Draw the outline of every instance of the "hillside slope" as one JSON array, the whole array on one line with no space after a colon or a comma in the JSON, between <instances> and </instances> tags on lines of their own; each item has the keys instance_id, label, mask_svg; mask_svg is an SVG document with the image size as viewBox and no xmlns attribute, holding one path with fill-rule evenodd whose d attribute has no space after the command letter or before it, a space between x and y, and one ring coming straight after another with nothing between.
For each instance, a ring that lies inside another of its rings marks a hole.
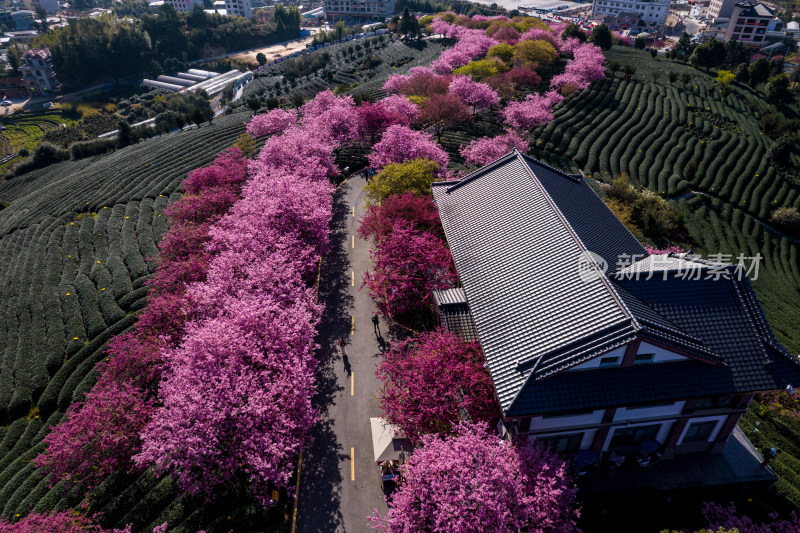
<instances>
[{"instance_id":1,"label":"hillside slope","mask_svg":"<svg viewBox=\"0 0 800 533\"><path fill-rule=\"evenodd\" d=\"M101 358L106 341L130 327L146 300L146 281L152 275L158 243L168 223L160 213L178 194L179 185L188 171L207 164L242 133L247 114L238 113L195 129L170 134L93 159L63 162L0 184L0 201L9 205L0 212L0 422L0 513L5 519L34 510L41 511L78 505L82 495L66 494L62 482L52 488L30 461L43 450L43 438L69 405L81 399L97 379L93 367ZM105 512L102 521L107 526L130 523L158 525L166 520L179 531L224 530L254 522L265 523L268 517L254 506L242 487L233 488L213 505L178 498L178 489L169 477L158 481L149 473L134 476L119 472L90 494L91 508Z\"/></svg>"}]
</instances>

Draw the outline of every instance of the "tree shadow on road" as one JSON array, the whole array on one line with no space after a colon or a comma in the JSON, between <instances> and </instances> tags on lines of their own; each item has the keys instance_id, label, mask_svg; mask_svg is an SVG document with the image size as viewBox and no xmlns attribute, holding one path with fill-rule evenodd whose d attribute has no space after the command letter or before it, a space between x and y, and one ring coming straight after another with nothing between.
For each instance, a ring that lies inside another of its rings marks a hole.
<instances>
[{"instance_id":1,"label":"tree shadow on road","mask_svg":"<svg viewBox=\"0 0 800 533\"><path fill-rule=\"evenodd\" d=\"M349 214L344 198L347 185L343 185L334 195L334 209L331 223L330 252L322 259L318 297L318 302L326 305L318 327L316 356L318 361L317 378L317 390L312 402L320 414L320 420L312 429L310 443L304 451L300 483L297 525L297 532L332 532L342 530L342 518L340 507L342 477L339 468L340 462L347 458L341 455L342 447L333 430L333 422L325 419L336 395L344 389L338 382L336 371L337 363L341 356L336 346L338 338L350 336L350 318L349 311L354 301L349 293L350 279L342 274L350 269L350 262L345 251L345 242L348 236L346 221Z\"/></svg>"},{"instance_id":2,"label":"tree shadow on road","mask_svg":"<svg viewBox=\"0 0 800 533\"><path fill-rule=\"evenodd\" d=\"M340 462L349 457L341 453L342 447L334 433L332 421L321 421L312 429L313 439L304 451L301 478L296 531L306 533L328 533L343 531L343 523L340 507L342 477L339 468Z\"/></svg>"}]
</instances>

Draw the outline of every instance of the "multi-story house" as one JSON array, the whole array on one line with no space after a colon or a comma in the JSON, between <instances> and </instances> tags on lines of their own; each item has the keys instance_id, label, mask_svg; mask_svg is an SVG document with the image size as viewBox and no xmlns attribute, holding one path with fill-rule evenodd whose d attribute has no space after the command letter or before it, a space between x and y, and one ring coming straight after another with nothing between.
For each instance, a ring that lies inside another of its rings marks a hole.
<instances>
[{"instance_id":1,"label":"multi-story house","mask_svg":"<svg viewBox=\"0 0 800 533\"><path fill-rule=\"evenodd\" d=\"M724 24L716 34L724 41L729 41L735 39L746 46L760 48L764 42L766 33L774 31L778 22L774 17L774 12L762 3L747 1L736 2L726 27Z\"/></svg>"},{"instance_id":2,"label":"multi-story house","mask_svg":"<svg viewBox=\"0 0 800 533\"><path fill-rule=\"evenodd\" d=\"M708 10L707 9L709 19L714 20L718 18L727 18L731 16L735 5L739 0L710 0Z\"/></svg>"},{"instance_id":3,"label":"multi-story house","mask_svg":"<svg viewBox=\"0 0 800 533\"><path fill-rule=\"evenodd\" d=\"M163 0L164 3L169 5L173 7L176 11L192 11L195 4L203 5L202 0Z\"/></svg>"},{"instance_id":4,"label":"multi-story house","mask_svg":"<svg viewBox=\"0 0 800 533\"><path fill-rule=\"evenodd\" d=\"M394 13L394 0L325 0L324 6L325 16L328 21L349 20L377 20L382 21Z\"/></svg>"},{"instance_id":5,"label":"multi-story house","mask_svg":"<svg viewBox=\"0 0 800 533\"><path fill-rule=\"evenodd\" d=\"M38 7L42 7L46 12L51 13L58 12L60 8L58 0L23 0L23 4L25 7L27 9L35 12Z\"/></svg>"},{"instance_id":6,"label":"multi-story house","mask_svg":"<svg viewBox=\"0 0 800 533\"><path fill-rule=\"evenodd\" d=\"M44 96L59 87L59 83L57 79L53 63L52 57L48 49L29 49L22 55L22 64L20 68L25 84L32 96Z\"/></svg>"},{"instance_id":7,"label":"multi-story house","mask_svg":"<svg viewBox=\"0 0 800 533\"><path fill-rule=\"evenodd\" d=\"M634 13L649 26L660 26L664 24L669 13L670 0L593 0L593 18L602 19L609 16L616 17L622 13L630 14Z\"/></svg>"},{"instance_id":8,"label":"multi-story house","mask_svg":"<svg viewBox=\"0 0 800 533\"><path fill-rule=\"evenodd\" d=\"M225 0L225 10L227 15L244 17L248 19L252 18L252 9L251 0Z\"/></svg>"},{"instance_id":9,"label":"multi-story house","mask_svg":"<svg viewBox=\"0 0 800 533\"><path fill-rule=\"evenodd\" d=\"M443 326L467 339L480 340L506 428L512 433L543 443L563 453L581 450L634 452L647 441L663 450L665 458L690 452L720 453L755 393L777 391L800 384L800 362L774 338L745 272L753 263L735 261L736 265L701 259L689 254L650 255L585 181L514 152L458 181L433 183L432 191L463 287L434 293Z\"/></svg>"}]
</instances>

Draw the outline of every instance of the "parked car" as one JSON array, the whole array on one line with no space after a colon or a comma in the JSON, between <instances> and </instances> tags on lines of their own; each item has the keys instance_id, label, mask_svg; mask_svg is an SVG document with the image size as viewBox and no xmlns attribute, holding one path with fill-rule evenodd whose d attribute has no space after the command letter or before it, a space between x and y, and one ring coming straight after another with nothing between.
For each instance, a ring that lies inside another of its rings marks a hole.
<instances>
[{"instance_id":1,"label":"parked car","mask_svg":"<svg viewBox=\"0 0 800 533\"><path fill-rule=\"evenodd\" d=\"M13 103L13 102L9 100L3 100L0 104L1 105L4 107L8 107L14 104Z\"/></svg>"}]
</instances>

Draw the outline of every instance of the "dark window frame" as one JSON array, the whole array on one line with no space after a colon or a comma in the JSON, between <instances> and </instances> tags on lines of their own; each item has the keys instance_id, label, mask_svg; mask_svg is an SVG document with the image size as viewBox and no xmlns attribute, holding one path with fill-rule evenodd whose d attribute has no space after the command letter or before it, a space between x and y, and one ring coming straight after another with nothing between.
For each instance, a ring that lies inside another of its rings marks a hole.
<instances>
[{"instance_id":1,"label":"dark window frame","mask_svg":"<svg viewBox=\"0 0 800 533\"><path fill-rule=\"evenodd\" d=\"M718 420L713 420L711 421L703 421L693 422L688 425L683 437L682 443L708 441L710 436L716 428L720 421Z\"/></svg>"}]
</instances>

